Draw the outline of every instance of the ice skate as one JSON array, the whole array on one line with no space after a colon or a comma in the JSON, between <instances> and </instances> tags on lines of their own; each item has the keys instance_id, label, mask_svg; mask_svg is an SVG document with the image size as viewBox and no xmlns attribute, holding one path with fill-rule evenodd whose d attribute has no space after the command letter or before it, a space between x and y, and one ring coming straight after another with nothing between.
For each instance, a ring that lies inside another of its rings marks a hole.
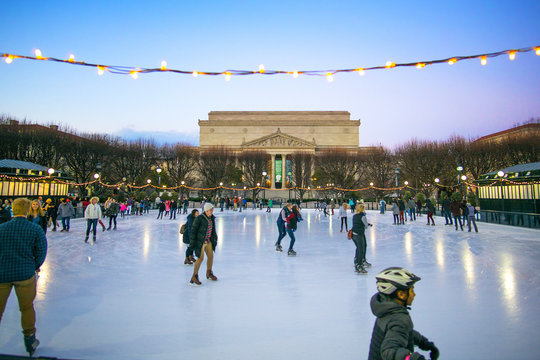
<instances>
[{"instance_id":1,"label":"ice skate","mask_svg":"<svg viewBox=\"0 0 540 360\"><path fill-rule=\"evenodd\" d=\"M214 281L216 281L219 279L213 274L212 270L207 270L207 274L206 275L207 279Z\"/></svg>"},{"instance_id":2,"label":"ice skate","mask_svg":"<svg viewBox=\"0 0 540 360\"><path fill-rule=\"evenodd\" d=\"M196 258L195 260L194 256L190 255L189 258L189 260L193 263L197 262L196 261Z\"/></svg>"},{"instance_id":3,"label":"ice skate","mask_svg":"<svg viewBox=\"0 0 540 360\"><path fill-rule=\"evenodd\" d=\"M296 252L292 249L289 249L288 252L288 256L296 256Z\"/></svg>"},{"instance_id":4,"label":"ice skate","mask_svg":"<svg viewBox=\"0 0 540 360\"><path fill-rule=\"evenodd\" d=\"M192 261L188 258L186 258L184 262L184 265L190 266L188 265L193 265L193 262L190 262Z\"/></svg>"},{"instance_id":5,"label":"ice skate","mask_svg":"<svg viewBox=\"0 0 540 360\"><path fill-rule=\"evenodd\" d=\"M283 250L282 251L282 246L280 244L276 244L276 250L274 251L278 252L282 252Z\"/></svg>"},{"instance_id":6,"label":"ice skate","mask_svg":"<svg viewBox=\"0 0 540 360\"><path fill-rule=\"evenodd\" d=\"M40 344L39 340L36 339L35 334L28 336L24 336L24 342L26 350L29 354L30 357L32 357L35 351L39 345Z\"/></svg>"},{"instance_id":7,"label":"ice skate","mask_svg":"<svg viewBox=\"0 0 540 360\"><path fill-rule=\"evenodd\" d=\"M199 286L203 284L199 281L198 274L197 275L193 275L190 281L190 285L195 286Z\"/></svg>"},{"instance_id":8,"label":"ice skate","mask_svg":"<svg viewBox=\"0 0 540 360\"><path fill-rule=\"evenodd\" d=\"M96 243L96 236L93 237L93 242Z\"/></svg>"},{"instance_id":9,"label":"ice skate","mask_svg":"<svg viewBox=\"0 0 540 360\"><path fill-rule=\"evenodd\" d=\"M363 267L368 268L372 266L373 265L365 260L363 262Z\"/></svg>"},{"instance_id":10,"label":"ice skate","mask_svg":"<svg viewBox=\"0 0 540 360\"><path fill-rule=\"evenodd\" d=\"M368 273L363 266L358 265L355 267L355 271L360 274L366 274Z\"/></svg>"},{"instance_id":11,"label":"ice skate","mask_svg":"<svg viewBox=\"0 0 540 360\"><path fill-rule=\"evenodd\" d=\"M89 238L90 237L86 236L84 241L86 242L84 243L88 243Z\"/></svg>"}]
</instances>

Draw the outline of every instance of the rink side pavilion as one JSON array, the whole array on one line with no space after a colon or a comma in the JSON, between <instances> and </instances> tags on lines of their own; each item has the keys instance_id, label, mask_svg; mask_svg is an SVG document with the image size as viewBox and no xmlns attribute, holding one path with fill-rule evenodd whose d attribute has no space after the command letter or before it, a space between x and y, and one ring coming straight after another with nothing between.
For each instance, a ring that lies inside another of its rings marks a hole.
<instances>
[{"instance_id":1,"label":"rink side pavilion","mask_svg":"<svg viewBox=\"0 0 540 360\"><path fill-rule=\"evenodd\" d=\"M289 156L296 152L305 152L314 154L327 149L335 149L355 151L359 149L359 132L360 120L351 120L349 111L213 111L208 114L208 120L198 120L200 131L199 149L203 151L217 146L224 146L237 153L256 150L268 153L271 158L271 169L267 169L271 182L271 189L285 189L285 176L292 176Z\"/></svg>"}]
</instances>

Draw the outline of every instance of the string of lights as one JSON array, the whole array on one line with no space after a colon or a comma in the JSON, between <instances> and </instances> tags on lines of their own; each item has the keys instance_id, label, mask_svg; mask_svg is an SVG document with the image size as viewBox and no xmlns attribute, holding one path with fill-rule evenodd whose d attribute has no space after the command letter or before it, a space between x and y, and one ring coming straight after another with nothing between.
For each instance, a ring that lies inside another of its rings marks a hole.
<instances>
[{"instance_id":1,"label":"string of lights","mask_svg":"<svg viewBox=\"0 0 540 360\"><path fill-rule=\"evenodd\" d=\"M205 188L188 186L184 184L175 187L159 186L149 183L140 186L123 182L112 184L105 183L98 179L92 181L80 183L65 181L45 176L34 178L29 178L17 176L11 176L0 174L0 180L7 181L34 182L51 182L73 186L87 186L98 183L102 186L110 188L120 188L124 186L134 189L138 189L151 188L171 191L181 189L185 189L199 191L209 191L221 189L223 190L240 191L264 190L268 188L262 186L235 188L237 187L218 186ZM408 189L420 191L431 185L442 188L458 188L461 184L447 185L443 185L435 181L435 184L425 184L424 188L417 188L407 185L399 187L392 187L384 188L371 185L359 188L347 189L333 186L317 187L295 187L280 189L271 189L274 190L281 190L285 191L292 190L317 191L327 191L358 192L371 190L392 191ZM483 186L491 187L503 183L507 183L515 185L531 185L540 184L540 181L528 181L518 182L510 180L504 178L500 178L486 185L478 185L468 181L463 181L462 184L475 188Z\"/></svg>"},{"instance_id":2,"label":"string of lights","mask_svg":"<svg viewBox=\"0 0 540 360\"><path fill-rule=\"evenodd\" d=\"M426 60L404 63L396 63L388 60L385 65L366 67L360 67L345 69L321 70L267 70L262 63L257 70L236 70L212 71L182 70L167 68L167 61L162 61L160 67L152 68L112 65L107 65L100 63L89 63L82 61L76 61L74 55L71 53L67 59L63 59L43 56L42 52L38 49L34 50L35 56L20 55L9 53L0 53L0 57L9 65L16 59L44 61L49 61L61 63L88 67L96 69L98 74L102 75L106 72L113 74L124 75L129 75L137 80L139 74L156 73L162 73L166 72L184 75L192 75L193 77L204 76L224 76L225 80L229 81L232 76L263 75L289 75L295 78L301 75L312 76L325 76L329 82L333 81L334 75L344 73L357 73L362 76L365 75L365 71L389 69L401 67L415 67L419 69L425 68L426 66L445 63L452 65L461 61L479 59L482 66L487 64L487 59L507 55L510 60L515 60L518 53L523 53L534 51L540 56L540 46L534 46L518 49L510 49L489 53L461 56L453 56L448 58L435 60Z\"/></svg>"}]
</instances>

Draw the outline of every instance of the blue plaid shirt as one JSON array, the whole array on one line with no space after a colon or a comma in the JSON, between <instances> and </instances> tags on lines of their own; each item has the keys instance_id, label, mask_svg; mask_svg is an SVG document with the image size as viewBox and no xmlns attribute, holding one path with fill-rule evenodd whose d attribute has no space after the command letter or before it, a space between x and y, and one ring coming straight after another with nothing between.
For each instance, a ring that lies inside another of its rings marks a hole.
<instances>
[{"instance_id":1,"label":"blue plaid shirt","mask_svg":"<svg viewBox=\"0 0 540 360\"><path fill-rule=\"evenodd\" d=\"M6 283L26 280L35 275L35 271L42 265L45 259L47 250L47 242L45 234L39 226L29 221L24 217L16 217L8 222L0 224L0 283Z\"/></svg>"}]
</instances>

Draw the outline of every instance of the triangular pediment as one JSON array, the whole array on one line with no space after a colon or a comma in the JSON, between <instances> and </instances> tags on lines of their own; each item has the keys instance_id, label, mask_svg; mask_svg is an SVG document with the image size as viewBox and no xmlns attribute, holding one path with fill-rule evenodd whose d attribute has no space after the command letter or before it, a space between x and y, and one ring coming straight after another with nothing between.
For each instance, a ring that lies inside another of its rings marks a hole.
<instances>
[{"instance_id":1,"label":"triangular pediment","mask_svg":"<svg viewBox=\"0 0 540 360\"><path fill-rule=\"evenodd\" d=\"M312 143L306 140L283 133L282 133L279 128L276 132L266 136L246 142L241 143L243 148L291 148L316 149L316 144L314 138Z\"/></svg>"}]
</instances>

